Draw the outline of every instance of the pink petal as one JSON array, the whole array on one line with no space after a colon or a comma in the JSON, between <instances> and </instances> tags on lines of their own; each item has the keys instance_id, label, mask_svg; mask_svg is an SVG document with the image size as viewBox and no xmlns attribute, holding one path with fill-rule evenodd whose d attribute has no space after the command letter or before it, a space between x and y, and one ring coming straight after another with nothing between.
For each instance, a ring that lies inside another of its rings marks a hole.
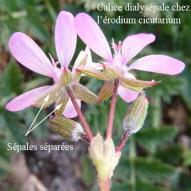
<instances>
[{"instance_id":1,"label":"pink petal","mask_svg":"<svg viewBox=\"0 0 191 191\"><path fill-rule=\"evenodd\" d=\"M8 104L4 107L8 110L13 112L22 110L33 105L38 99L40 97L50 90L50 88L53 86L41 86L43 87L36 88L24 93L19 96L15 97L14 99L9 102L8 103Z\"/></svg>"},{"instance_id":2,"label":"pink petal","mask_svg":"<svg viewBox=\"0 0 191 191\"><path fill-rule=\"evenodd\" d=\"M84 13L79 13L75 18L75 23L77 32L80 37L85 44L97 54L103 58L107 61L110 61L112 58L112 56L110 48L108 43L103 33L98 25L89 15Z\"/></svg>"},{"instance_id":3,"label":"pink petal","mask_svg":"<svg viewBox=\"0 0 191 191\"><path fill-rule=\"evenodd\" d=\"M163 55L148 55L150 56L146 56L139 59L132 64L130 65L129 69L135 69L145 71L158 73L171 75L175 75L183 71L185 66L185 64L181 61L171 57Z\"/></svg>"},{"instance_id":4,"label":"pink petal","mask_svg":"<svg viewBox=\"0 0 191 191\"><path fill-rule=\"evenodd\" d=\"M61 11L58 16L56 21L55 32L55 43L57 55L59 60L62 65L63 66L68 67L69 64L74 54L76 46L77 36L77 35L74 24L74 18L72 14L68 12L64 11Z\"/></svg>"},{"instance_id":5,"label":"pink petal","mask_svg":"<svg viewBox=\"0 0 191 191\"><path fill-rule=\"evenodd\" d=\"M123 100L128 103L129 103L135 100L137 97L139 93L123 87L121 86L119 86L118 91L118 93Z\"/></svg>"},{"instance_id":6,"label":"pink petal","mask_svg":"<svg viewBox=\"0 0 191 191\"><path fill-rule=\"evenodd\" d=\"M134 57L145 47L154 41L155 41L155 36L153 34L139 33L140 34L131 35L125 38L124 42L123 40L122 49L123 63L125 64Z\"/></svg>"},{"instance_id":7,"label":"pink petal","mask_svg":"<svg viewBox=\"0 0 191 191\"><path fill-rule=\"evenodd\" d=\"M72 118L77 117L78 114L77 114L75 109L70 99L66 105L64 112L65 113L63 113L66 118ZM79 100L77 100L77 102L79 106L80 108L81 106L81 101Z\"/></svg>"},{"instance_id":8,"label":"pink petal","mask_svg":"<svg viewBox=\"0 0 191 191\"><path fill-rule=\"evenodd\" d=\"M33 71L46 76L53 77L54 74L53 73L52 65L47 57L38 45L29 37L23 33L19 32L15 32L11 37L9 41L9 48L12 54L15 58L17 60L23 65Z\"/></svg>"}]
</instances>

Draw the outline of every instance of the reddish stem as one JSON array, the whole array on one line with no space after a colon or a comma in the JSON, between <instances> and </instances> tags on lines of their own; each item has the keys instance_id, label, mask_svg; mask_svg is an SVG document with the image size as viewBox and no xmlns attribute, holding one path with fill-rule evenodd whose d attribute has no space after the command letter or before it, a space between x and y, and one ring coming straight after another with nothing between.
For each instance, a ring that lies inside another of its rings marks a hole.
<instances>
[{"instance_id":1,"label":"reddish stem","mask_svg":"<svg viewBox=\"0 0 191 191\"><path fill-rule=\"evenodd\" d=\"M88 139L90 142L93 137L93 134L83 114L79 106L78 105L76 100L73 94L71 89L68 87L67 88L67 92L69 96L70 97L74 107L77 113L83 127L86 133Z\"/></svg>"},{"instance_id":2,"label":"reddish stem","mask_svg":"<svg viewBox=\"0 0 191 191\"><path fill-rule=\"evenodd\" d=\"M114 85L112 99L111 98L110 110L108 120L108 126L107 128L106 139L108 139L112 137L113 125L114 118L115 112L116 103L117 99L117 93L119 82L119 80L116 80Z\"/></svg>"},{"instance_id":3,"label":"reddish stem","mask_svg":"<svg viewBox=\"0 0 191 191\"><path fill-rule=\"evenodd\" d=\"M117 145L115 150L117 151L115 152L121 152L125 145L128 140L128 139L130 136L131 135L129 131L125 131L122 136L119 144Z\"/></svg>"},{"instance_id":4,"label":"reddish stem","mask_svg":"<svg viewBox=\"0 0 191 191\"><path fill-rule=\"evenodd\" d=\"M99 180L99 187L100 189L98 190L103 191L110 191L111 186L111 182L110 178L108 178L104 180Z\"/></svg>"}]
</instances>

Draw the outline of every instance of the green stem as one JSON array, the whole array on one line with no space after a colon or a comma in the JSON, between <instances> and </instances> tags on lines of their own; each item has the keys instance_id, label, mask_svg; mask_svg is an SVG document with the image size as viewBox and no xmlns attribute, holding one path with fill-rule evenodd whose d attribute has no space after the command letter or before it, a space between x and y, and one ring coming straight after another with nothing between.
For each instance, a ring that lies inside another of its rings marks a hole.
<instances>
[{"instance_id":1,"label":"green stem","mask_svg":"<svg viewBox=\"0 0 191 191\"><path fill-rule=\"evenodd\" d=\"M160 128L161 118L162 113L161 108L161 101L160 96L155 96L153 99L153 105L152 120L152 127L156 129ZM153 155L156 151L156 144L153 143L151 148L151 152Z\"/></svg>"},{"instance_id":2,"label":"green stem","mask_svg":"<svg viewBox=\"0 0 191 191\"><path fill-rule=\"evenodd\" d=\"M135 142L133 137L131 137L130 142L129 154L130 164L130 170L131 168L130 173L130 183L132 186L132 191L136 191L136 177L135 168L135 164L134 162L136 157L136 153Z\"/></svg>"},{"instance_id":3,"label":"green stem","mask_svg":"<svg viewBox=\"0 0 191 191\"><path fill-rule=\"evenodd\" d=\"M153 108L154 106L153 111L153 118L152 125L154 128L158 128L160 127L161 117L161 100L159 96L156 96L153 100Z\"/></svg>"}]
</instances>

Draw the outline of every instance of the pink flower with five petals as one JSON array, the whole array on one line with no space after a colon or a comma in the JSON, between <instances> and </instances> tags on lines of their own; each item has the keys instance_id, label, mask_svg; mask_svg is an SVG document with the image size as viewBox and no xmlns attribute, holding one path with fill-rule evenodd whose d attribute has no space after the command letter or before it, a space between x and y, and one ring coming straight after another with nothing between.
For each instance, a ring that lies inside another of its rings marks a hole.
<instances>
[{"instance_id":1,"label":"pink flower with five petals","mask_svg":"<svg viewBox=\"0 0 191 191\"><path fill-rule=\"evenodd\" d=\"M116 68L120 71L120 76L130 79L136 79L129 71L134 70L142 70L142 71L158 73L162 74L175 75L183 71L185 66L183 62L174 58L164 55L151 55L143 57L137 60L130 65L125 65L133 58L145 47L151 43L155 41L155 36L152 34L143 33L132 35L126 37L123 42L119 42L118 44L112 43L112 47L114 50L114 54L112 54L111 50L107 41L103 33L100 28L97 24L88 14L84 13L79 13L75 18L75 23L77 32L79 36L86 45L94 52L101 57L104 61L103 60L104 65ZM130 102L136 99L139 93L130 89L124 87L120 84L118 89L118 93L122 98L125 102Z\"/></svg>"},{"instance_id":2,"label":"pink flower with five petals","mask_svg":"<svg viewBox=\"0 0 191 191\"><path fill-rule=\"evenodd\" d=\"M12 100L6 105L6 109L10 111L19 111L24 109L33 105L37 105L38 101L42 98L49 94L53 94L51 98L51 103L54 103L60 98L56 96L62 95L61 91L59 95L57 92L58 88L60 91L61 87L58 85L63 75L63 71L67 70L75 51L76 46L77 36L76 30L74 24L74 18L72 14L65 11L61 11L56 21L55 32L55 41L56 51L61 68L57 67L53 59L49 60L48 58L37 44L29 37L23 33L19 32L14 33L11 37L9 41L9 48L14 58L24 66L35 72L49 77L53 79L54 83L53 85L48 85L36 88L29 91L17 97ZM77 114L72 104L71 100L69 100L66 105L63 115L70 118L77 116ZM76 61L75 65L78 65L83 56L85 56L85 52L81 51ZM81 101L77 100L79 105L81 105Z\"/></svg>"}]
</instances>

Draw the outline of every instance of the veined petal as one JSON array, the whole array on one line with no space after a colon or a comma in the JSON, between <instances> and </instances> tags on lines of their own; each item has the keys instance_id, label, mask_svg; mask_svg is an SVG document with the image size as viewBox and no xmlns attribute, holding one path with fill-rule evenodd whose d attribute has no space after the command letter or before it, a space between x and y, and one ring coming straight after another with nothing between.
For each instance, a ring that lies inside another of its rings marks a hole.
<instances>
[{"instance_id":1,"label":"veined petal","mask_svg":"<svg viewBox=\"0 0 191 191\"><path fill-rule=\"evenodd\" d=\"M39 98L51 89L52 86L41 86L43 87L36 88L27 92L16 97L8 103L5 107L7 110L15 112L15 111L19 111L31 106L34 105Z\"/></svg>"},{"instance_id":2,"label":"veined petal","mask_svg":"<svg viewBox=\"0 0 191 191\"><path fill-rule=\"evenodd\" d=\"M74 18L72 14L70 13L65 11L61 11L58 16L56 21L55 32L55 43L57 55L59 60L62 65L63 66L68 67L69 64L74 54L76 46L77 36L76 30L74 24Z\"/></svg>"},{"instance_id":3,"label":"veined petal","mask_svg":"<svg viewBox=\"0 0 191 191\"><path fill-rule=\"evenodd\" d=\"M139 59L130 65L129 69L135 69L145 71L158 73L171 75L175 75L183 71L185 66L185 64L181 61L177 59L168 56L162 55L148 55L150 56L146 56Z\"/></svg>"},{"instance_id":4,"label":"veined petal","mask_svg":"<svg viewBox=\"0 0 191 191\"><path fill-rule=\"evenodd\" d=\"M155 41L155 36L152 34L142 33L137 34L128 36L127 36L123 42L122 47L122 51L123 63L125 64L134 57L145 47L151 43Z\"/></svg>"},{"instance_id":5,"label":"veined petal","mask_svg":"<svg viewBox=\"0 0 191 191\"><path fill-rule=\"evenodd\" d=\"M72 118L77 117L78 114L77 113L72 103L71 99L69 99L68 103L67 103L65 108L64 113L63 113L66 118ZM76 100L78 104L80 108L81 106L81 101L77 99Z\"/></svg>"},{"instance_id":6,"label":"veined petal","mask_svg":"<svg viewBox=\"0 0 191 191\"><path fill-rule=\"evenodd\" d=\"M123 100L128 103L129 103L135 100L137 97L139 93L140 92L136 92L129 89L125 88L121 86L119 86L118 89L118 93Z\"/></svg>"},{"instance_id":7,"label":"veined petal","mask_svg":"<svg viewBox=\"0 0 191 191\"><path fill-rule=\"evenodd\" d=\"M75 18L75 23L77 32L80 37L89 48L101 57L108 61L112 60L112 56L110 48L108 43L103 33L98 25L88 14L84 13L79 13Z\"/></svg>"},{"instance_id":8,"label":"veined petal","mask_svg":"<svg viewBox=\"0 0 191 191\"><path fill-rule=\"evenodd\" d=\"M33 71L46 76L53 77L54 75L53 67L51 63L47 57L38 45L29 37L23 33L19 32L15 32L10 38L9 43L9 48L12 54L15 58L18 61L23 65Z\"/></svg>"}]
</instances>

